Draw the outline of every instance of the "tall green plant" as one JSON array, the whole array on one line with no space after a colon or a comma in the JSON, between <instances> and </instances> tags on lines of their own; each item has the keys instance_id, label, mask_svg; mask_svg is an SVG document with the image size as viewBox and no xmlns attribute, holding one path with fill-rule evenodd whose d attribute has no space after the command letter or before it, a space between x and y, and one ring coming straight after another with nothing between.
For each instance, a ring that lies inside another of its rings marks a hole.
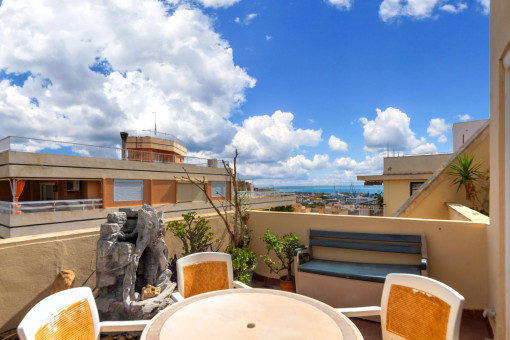
<instances>
[{"instance_id":1,"label":"tall green plant","mask_svg":"<svg viewBox=\"0 0 510 340\"><path fill-rule=\"evenodd\" d=\"M475 182L479 180L482 176L482 172L480 170L481 164L482 166L481 160L473 164L474 156L466 153L458 156L457 159L458 164L451 162L449 165L449 169L448 174L454 177L452 184L457 185L457 191L459 191L461 187L464 187L465 189L466 200L471 201L475 205L475 200L477 197L477 191L475 187Z\"/></svg>"},{"instance_id":2,"label":"tall green plant","mask_svg":"<svg viewBox=\"0 0 510 340\"><path fill-rule=\"evenodd\" d=\"M195 253L213 250L213 244L218 244L220 240L214 240L214 234L211 230L211 227L208 225L209 221L203 217L196 216L196 212L191 212L182 215L184 222L178 221L173 221L169 223L166 229L171 232L180 239L183 244L182 250L183 250L182 256L184 256Z\"/></svg>"},{"instance_id":3,"label":"tall green plant","mask_svg":"<svg viewBox=\"0 0 510 340\"><path fill-rule=\"evenodd\" d=\"M292 265L294 261L294 249L301 247L299 237L291 233L280 236L275 234L271 234L268 228L261 239L268 245L266 247L267 253L261 256L266 264L270 268L270 272L281 273L279 272L286 270L287 274L281 278L289 281L294 279L292 275ZM271 251L273 251L278 259L278 261L274 261L270 256Z\"/></svg>"}]
</instances>

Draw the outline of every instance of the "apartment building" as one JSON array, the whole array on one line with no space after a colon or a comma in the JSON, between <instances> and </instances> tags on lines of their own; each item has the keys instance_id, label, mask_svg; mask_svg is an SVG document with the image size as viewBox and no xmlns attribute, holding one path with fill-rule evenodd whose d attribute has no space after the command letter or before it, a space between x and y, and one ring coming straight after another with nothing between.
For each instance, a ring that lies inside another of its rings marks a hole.
<instances>
[{"instance_id":1,"label":"apartment building","mask_svg":"<svg viewBox=\"0 0 510 340\"><path fill-rule=\"evenodd\" d=\"M198 187L186 180L188 176L193 179L205 180L207 193L218 204L227 204L225 200L232 192L232 184L221 160L189 157L184 143L174 138L139 134L132 136L124 131L121 135L122 148L110 148L17 137L7 137L0 141L0 237L4 238L67 230L98 227L108 213L123 207L139 207L144 204L149 204L164 212L164 218L177 217L188 211L197 211L200 215L214 212L205 195ZM295 203L295 196L275 196L250 199L251 208L268 207Z\"/></svg>"}]
</instances>

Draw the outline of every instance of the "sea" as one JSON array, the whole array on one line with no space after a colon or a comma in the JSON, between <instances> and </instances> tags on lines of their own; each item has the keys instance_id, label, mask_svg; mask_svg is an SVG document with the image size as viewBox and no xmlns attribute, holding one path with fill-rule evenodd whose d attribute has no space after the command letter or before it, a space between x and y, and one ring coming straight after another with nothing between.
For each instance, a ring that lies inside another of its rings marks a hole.
<instances>
[{"instance_id":1,"label":"sea","mask_svg":"<svg viewBox=\"0 0 510 340\"><path fill-rule=\"evenodd\" d=\"M383 186L381 185L368 186L357 184L342 184L344 185L322 186L276 186L272 189L279 191L293 192L300 193L304 192L323 193L333 194L338 193L349 193L354 195L362 193L374 194L383 192Z\"/></svg>"}]
</instances>

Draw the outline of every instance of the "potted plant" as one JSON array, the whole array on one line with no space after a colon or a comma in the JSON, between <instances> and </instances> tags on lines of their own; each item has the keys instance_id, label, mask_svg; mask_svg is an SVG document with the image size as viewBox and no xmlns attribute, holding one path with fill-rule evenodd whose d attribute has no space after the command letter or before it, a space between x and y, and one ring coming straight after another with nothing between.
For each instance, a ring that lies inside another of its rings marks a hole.
<instances>
[{"instance_id":1,"label":"potted plant","mask_svg":"<svg viewBox=\"0 0 510 340\"><path fill-rule=\"evenodd\" d=\"M233 272L234 276L234 280L238 280L246 284L250 285L252 280L253 273L257 266L256 255L255 253L247 248L243 248L235 247L230 243L225 250L225 253L231 254L232 260Z\"/></svg>"},{"instance_id":2,"label":"potted plant","mask_svg":"<svg viewBox=\"0 0 510 340\"><path fill-rule=\"evenodd\" d=\"M261 239L267 244L267 252L265 255L261 255L264 261L269 268L271 273L279 273L286 270L286 275L280 276L280 287L286 291L295 292L295 285L294 276L292 276L292 265L294 261L294 249L301 247L299 237L291 233L286 234L282 236L270 233L268 228ZM270 256L270 252L274 252L278 260L274 261Z\"/></svg>"},{"instance_id":3,"label":"potted plant","mask_svg":"<svg viewBox=\"0 0 510 340\"><path fill-rule=\"evenodd\" d=\"M459 191L461 187L464 187L466 200L471 202L474 209L478 211L476 201L478 198L478 192L475 186L475 183L482 178L483 174L480 170L481 164L481 160L473 164L474 156L466 153L457 157L458 164L451 162L448 167L448 174L454 177L452 184L457 184L457 191Z\"/></svg>"}]
</instances>

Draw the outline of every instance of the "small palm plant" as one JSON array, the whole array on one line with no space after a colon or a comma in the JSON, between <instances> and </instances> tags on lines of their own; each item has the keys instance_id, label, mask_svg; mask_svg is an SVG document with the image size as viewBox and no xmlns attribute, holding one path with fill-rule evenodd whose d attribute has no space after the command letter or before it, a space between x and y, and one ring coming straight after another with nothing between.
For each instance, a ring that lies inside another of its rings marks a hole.
<instances>
[{"instance_id":1,"label":"small palm plant","mask_svg":"<svg viewBox=\"0 0 510 340\"><path fill-rule=\"evenodd\" d=\"M481 160L473 164L474 157L473 155L469 156L466 152L463 156L459 155L457 159L458 164L451 162L449 166L449 170L447 173L452 176L454 176L452 183L457 185L457 191L459 191L461 187L465 188L466 199L474 204L477 197L477 191L475 187L475 182L482 177L482 173L480 170L481 164Z\"/></svg>"}]
</instances>

